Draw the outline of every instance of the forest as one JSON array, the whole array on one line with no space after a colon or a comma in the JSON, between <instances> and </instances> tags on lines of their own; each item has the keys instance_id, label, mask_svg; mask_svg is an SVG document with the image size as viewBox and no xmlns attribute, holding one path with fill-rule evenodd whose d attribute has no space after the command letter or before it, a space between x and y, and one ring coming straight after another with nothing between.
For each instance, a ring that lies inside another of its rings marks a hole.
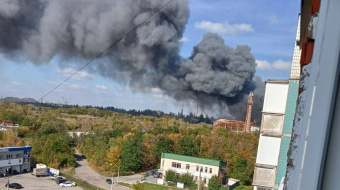
<instances>
[{"instance_id":1,"label":"forest","mask_svg":"<svg viewBox=\"0 0 340 190\"><path fill-rule=\"evenodd\" d=\"M192 124L182 118L178 118L165 115L160 117L138 114L134 115L95 108L77 107L68 108L64 107L44 107L28 104L0 103L0 120L12 120L21 126L12 130L0 132L0 146L17 146L28 145L32 146L32 162L42 162L54 168L76 167L76 160L73 155L77 150L86 156L92 168L103 174L110 175L112 171L116 171L119 165L121 175L127 175L159 168L160 157L162 152L166 152L219 160L227 162L227 176L241 180L242 185L251 185L258 144L259 133L248 134L244 133L233 133L224 129L213 131L211 125L203 122L196 124ZM68 135L69 131L78 131L89 132L89 134L78 137Z\"/></svg>"}]
</instances>

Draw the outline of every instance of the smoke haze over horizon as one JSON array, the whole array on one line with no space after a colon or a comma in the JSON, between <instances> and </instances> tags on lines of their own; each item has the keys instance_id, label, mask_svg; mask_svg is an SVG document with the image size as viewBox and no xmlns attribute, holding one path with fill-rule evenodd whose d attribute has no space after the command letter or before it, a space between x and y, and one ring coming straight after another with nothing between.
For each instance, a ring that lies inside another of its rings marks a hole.
<instances>
[{"instance_id":1,"label":"smoke haze over horizon","mask_svg":"<svg viewBox=\"0 0 340 190\"><path fill-rule=\"evenodd\" d=\"M124 84L128 84L131 88L141 92L155 88L159 88L167 95L179 102L185 103L189 100L197 101L200 109L207 110L217 116L244 120L248 95L252 91L254 91L253 119L260 121L263 101L264 84L261 78L255 77L256 67L255 59L249 46L238 46L234 48L225 45L224 39L217 34L207 33L200 42L193 49L190 57L184 58L179 55L182 44L181 40L190 15L188 0L174 0L166 8L127 37L96 62L90 66L89 70L102 76ZM0 2L0 53L12 59L18 55L38 65L48 63L53 57L58 56L64 60L77 59L91 59L104 50L112 43L140 23L167 2L166 0L132 0L116 1L108 0L98 1L86 0L82 1L70 0L53 0L49 1L41 0L22 1L18 0L6 0Z\"/></svg>"}]
</instances>

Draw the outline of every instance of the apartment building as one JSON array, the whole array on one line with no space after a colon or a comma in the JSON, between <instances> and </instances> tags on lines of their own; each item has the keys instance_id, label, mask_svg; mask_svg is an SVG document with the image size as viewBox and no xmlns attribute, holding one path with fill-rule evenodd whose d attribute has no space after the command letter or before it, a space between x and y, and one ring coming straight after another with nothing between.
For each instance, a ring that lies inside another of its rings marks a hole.
<instances>
[{"instance_id":1,"label":"apartment building","mask_svg":"<svg viewBox=\"0 0 340 190\"><path fill-rule=\"evenodd\" d=\"M227 163L217 160L200 158L169 153L162 153L161 160L160 169L164 173L169 170L175 171L176 173L183 174L188 173L194 176L194 180L198 182L199 181L204 182L207 186L210 180L214 175L219 176L223 183L225 183L225 175L227 167Z\"/></svg>"}]
</instances>

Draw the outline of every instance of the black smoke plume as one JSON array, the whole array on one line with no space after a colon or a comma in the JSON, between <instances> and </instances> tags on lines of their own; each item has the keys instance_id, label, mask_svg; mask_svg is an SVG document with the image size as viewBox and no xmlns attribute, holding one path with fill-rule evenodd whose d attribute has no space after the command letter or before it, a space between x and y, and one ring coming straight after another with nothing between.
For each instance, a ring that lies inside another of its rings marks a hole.
<instances>
[{"instance_id":1,"label":"black smoke plume","mask_svg":"<svg viewBox=\"0 0 340 190\"><path fill-rule=\"evenodd\" d=\"M238 46L234 48L226 46L224 40L216 34L209 33L204 36L202 41L193 48L192 55L188 58L183 58L179 56L183 34L190 14L187 0L175 0L162 11L136 30L108 52L99 62L91 65L91 69L105 77L127 83L134 89L141 91L146 91L152 88L159 88L165 93L181 103L190 100L197 101L201 109L219 116L244 120L248 93L255 91L255 103L253 113L254 118L259 122L263 100L263 83L261 79L255 77L255 60L248 46ZM67 60L75 58L91 59L109 46L113 42L140 23L167 2L167 0L103 0L99 1L85 0L3 0L0 4L0 52L10 58L16 55L23 55L32 62L36 64L48 63L55 55Z\"/></svg>"}]
</instances>

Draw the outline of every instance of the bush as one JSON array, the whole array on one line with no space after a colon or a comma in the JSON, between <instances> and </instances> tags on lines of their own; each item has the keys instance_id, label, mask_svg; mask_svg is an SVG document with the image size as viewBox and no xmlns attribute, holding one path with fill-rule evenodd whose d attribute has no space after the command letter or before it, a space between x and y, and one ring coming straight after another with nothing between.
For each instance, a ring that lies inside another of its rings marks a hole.
<instances>
[{"instance_id":1,"label":"bush","mask_svg":"<svg viewBox=\"0 0 340 190\"><path fill-rule=\"evenodd\" d=\"M184 174L179 176L179 181L180 183L184 183L184 186L190 188L195 188L196 185L193 179L193 176L189 174Z\"/></svg>"},{"instance_id":2,"label":"bush","mask_svg":"<svg viewBox=\"0 0 340 190\"><path fill-rule=\"evenodd\" d=\"M179 181L179 175L174 172L175 171L168 170L167 172L166 170L165 177L166 181L170 181L176 183Z\"/></svg>"},{"instance_id":3,"label":"bush","mask_svg":"<svg viewBox=\"0 0 340 190\"><path fill-rule=\"evenodd\" d=\"M221 187L222 183L221 181L217 176L213 176L210 181L209 184L209 190L219 190Z\"/></svg>"}]
</instances>

